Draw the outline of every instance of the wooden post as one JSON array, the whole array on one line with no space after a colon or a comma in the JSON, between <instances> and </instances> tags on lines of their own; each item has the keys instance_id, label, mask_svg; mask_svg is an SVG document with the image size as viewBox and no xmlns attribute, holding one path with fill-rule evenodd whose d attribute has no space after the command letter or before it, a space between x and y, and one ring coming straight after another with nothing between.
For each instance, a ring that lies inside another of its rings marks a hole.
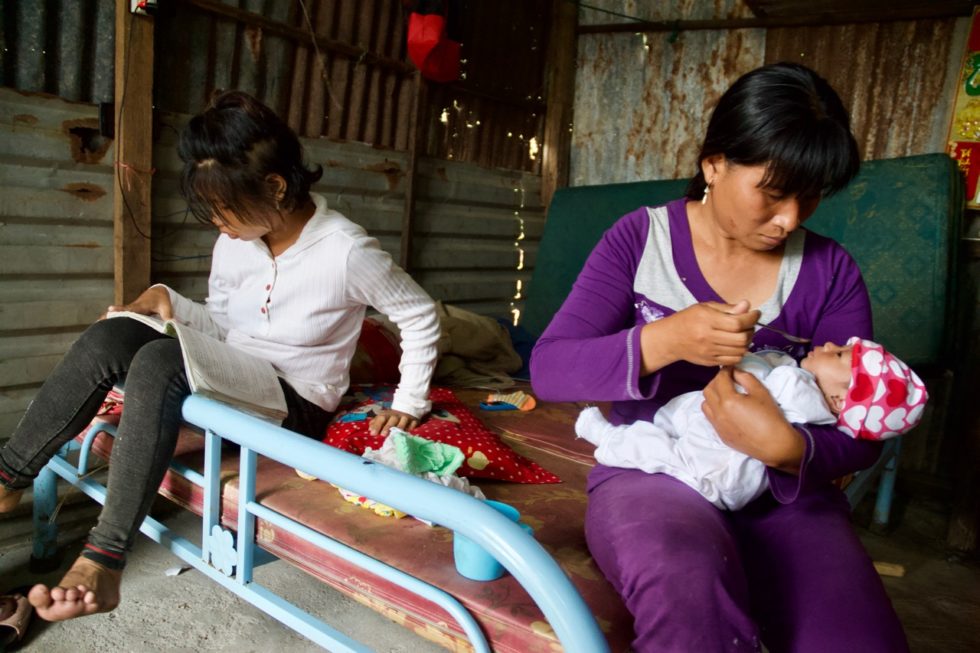
<instances>
[{"instance_id":1,"label":"wooden post","mask_svg":"<svg viewBox=\"0 0 980 653\"><path fill-rule=\"evenodd\" d=\"M546 96L546 110L542 159L542 175L541 194L542 205L547 207L555 190L568 185L570 144L577 55L577 20L578 4L565 0L552 0L552 16L545 70Z\"/></svg>"},{"instance_id":2,"label":"wooden post","mask_svg":"<svg viewBox=\"0 0 980 653\"><path fill-rule=\"evenodd\" d=\"M152 114L154 23L151 17L134 15L130 11L130 0L116 0L114 74L115 94L115 154L113 202L114 236L114 304L129 303L146 289L150 281L151 240Z\"/></svg>"},{"instance_id":3,"label":"wooden post","mask_svg":"<svg viewBox=\"0 0 980 653\"><path fill-rule=\"evenodd\" d=\"M427 96L427 84L420 72L416 72L414 80L414 104L410 126L407 159L407 165L403 215L401 230L399 264L405 271L410 272L417 182L419 151L424 148L427 116L426 112Z\"/></svg>"}]
</instances>

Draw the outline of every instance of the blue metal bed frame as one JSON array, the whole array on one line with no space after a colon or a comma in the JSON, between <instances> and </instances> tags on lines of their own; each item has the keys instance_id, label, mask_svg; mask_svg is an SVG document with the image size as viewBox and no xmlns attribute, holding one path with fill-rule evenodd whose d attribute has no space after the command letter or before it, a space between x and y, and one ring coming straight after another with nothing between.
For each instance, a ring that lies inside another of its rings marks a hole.
<instances>
[{"instance_id":1,"label":"blue metal bed frame","mask_svg":"<svg viewBox=\"0 0 980 653\"><path fill-rule=\"evenodd\" d=\"M205 432L205 458L203 475L174 460L170 469L204 489L201 547L173 532L164 524L148 516L139 529L193 567L279 621L328 650L342 652L371 650L254 581L253 568L276 558L255 544L256 516L320 547L326 555L339 557L439 605L457 620L477 653L488 653L491 649L476 620L456 598L442 590L307 527L254 501L257 457L261 455L451 529L471 538L494 556L518 580L542 611L568 653L605 653L610 649L587 605L556 562L534 538L502 514L469 495L415 477L306 438L215 401L192 395L183 403L183 419ZM107 488L87 476L90 446L100 431L114 435L114 425L95 423L87 432L82 443L71 441L48 464L34 483L34 559L52 559L57 548L57 527L52 520L57 500L56 483L59 476L104 505ZM240 445L239 511L237 537L219 524L221 439ZM78 463L69 462L69 453L78 450Z\"/></svg>"}]
</instances>

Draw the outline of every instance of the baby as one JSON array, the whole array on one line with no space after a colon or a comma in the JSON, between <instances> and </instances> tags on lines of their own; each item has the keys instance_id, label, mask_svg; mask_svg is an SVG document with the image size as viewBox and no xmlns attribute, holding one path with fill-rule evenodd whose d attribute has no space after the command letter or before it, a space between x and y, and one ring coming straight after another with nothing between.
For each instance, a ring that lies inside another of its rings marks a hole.
<instances>
[{"instance_id":1,"label":"baby","mask_svg":"<svg viewBox=\"0 0 980 653\"><path fill-rule=\"evenodd\" d=\"M920 421L928 396L922 380L904 363L876 343L854 337L844 346L828 343L809 352L799 365L788 355L774 350L747 354L737 367L754 375L765 385L789 422L797 424L834 424L850 436L862 439L881 440L905 433ZM720 509L737 510L762 494L768 486L763 463L727 446L717 435L702 410L703 392L684 393L667 402L655 415L653 421L614 426L593 406L582 411L575 424L576 435L596 445L595 460L605 465L668 474L689 485Z\"/></svg>"}]
</instances>

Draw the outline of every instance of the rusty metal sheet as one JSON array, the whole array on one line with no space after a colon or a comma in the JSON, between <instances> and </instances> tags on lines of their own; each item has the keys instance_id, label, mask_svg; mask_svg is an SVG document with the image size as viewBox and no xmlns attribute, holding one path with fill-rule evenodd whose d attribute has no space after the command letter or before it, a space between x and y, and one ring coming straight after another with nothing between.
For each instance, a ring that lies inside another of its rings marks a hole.
<instances>
[{"instance_id":1,"label":"rusty metal sheet","mask_svg":"<svg viewBox=\"0 0 980 653\"><path fill-rule=\"evenodd\" d=\"M769 61L802 61L828 78L851 112L853 128L864 158L871 159L944 151L955 82L967 27L967 19L952 19L884 22L820 27L638 34L620 33L580 35L570 177L572 185L686 177L694 174L697 150L713 103L738 75ZM671 18L720 18L717 8L712 14L672 13ZM629 3L604 3L629 13ZM652 20L664 17L655 12L642 17Z\"/></svg>"},{"instance_id":2,"label":"rusty metal sheet","mask_svg":"<svg viewBox=\"0 0 980 653\"><path fill-rule=\"evenodd\" d=\"M851 114L852 126L864 159L886 158L944 151L961 56L964 50L968 19L954 19L903 21L822 27L773 29L768 32L766 58L769 62L786 60L804 62L826 77L839 93Z\"/></svg>"},{"instance_id":3,"label":"rusty metal sheet","mask_svg":"<svg viewBox=\"0 0 980 653\"><path fill-rule=\"evenodd\" d=\"M765 45L765 30L738 30L733 32L711 31L682 32L675 39L668 33L642 34L621 33L581 35L578 46L578 68L573 122L570 185L597 184L652 179L669 179L692 176L695 172L700 139L715 101L737 76L762 64Z\"/></svg>"},{"instance_id":4,"label":"rusty metal sheet","mask_svg":"<svg viewBox=\"0 0 980 653\"><path fill-rule=\"evenodd\" d=\"M642 0L591 0L579 10L579 25L614 24L636 22L636 20L654 21L675 20L701 20L721 18L745 18L753 15L748 6L741 0L667 0L655 2L646 2Z\"/></svg>"}]
</instances>

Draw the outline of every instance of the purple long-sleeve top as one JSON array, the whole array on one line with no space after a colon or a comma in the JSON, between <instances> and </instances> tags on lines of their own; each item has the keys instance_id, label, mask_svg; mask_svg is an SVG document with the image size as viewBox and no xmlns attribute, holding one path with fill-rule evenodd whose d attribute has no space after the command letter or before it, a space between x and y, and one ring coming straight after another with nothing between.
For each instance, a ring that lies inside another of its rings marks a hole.
<instances>
[{"instance_id":1,"label":"purple long-sleeve top","mask_svg":"<svg viewBox=\"0 0 980 653\"><path fill-rule=\"evenodd\" d=\"M640 333L643 325L700 302L725 302L706 282L696 262L684 200L680 199L661 207L641 208L622 217L604 235L587 260L570 293L535 346L531 358L531 384L540 398L550 401L612 401L611 422L621 424L650 419L670 399L682 393L704 388L718 369L680 361L641 377ZM851 336L872 338L872 323L869 296L856 263L837 242L800 228L787 240L775 292L761 307L761 321L821 344L827 341L843 344ZM798 477L769 468L769 480L774 496L783 503L792 502L805 487L825 486L829 481L872 465L880 453L880 443L853 439L833 426L795 425L805 440L805 452ZM757 332L749 349L782 349L800 359L806 351L775 333L764 330ZM597 465L590 477L590 488L620 470Z\"/></svg>"}]
</instances>

